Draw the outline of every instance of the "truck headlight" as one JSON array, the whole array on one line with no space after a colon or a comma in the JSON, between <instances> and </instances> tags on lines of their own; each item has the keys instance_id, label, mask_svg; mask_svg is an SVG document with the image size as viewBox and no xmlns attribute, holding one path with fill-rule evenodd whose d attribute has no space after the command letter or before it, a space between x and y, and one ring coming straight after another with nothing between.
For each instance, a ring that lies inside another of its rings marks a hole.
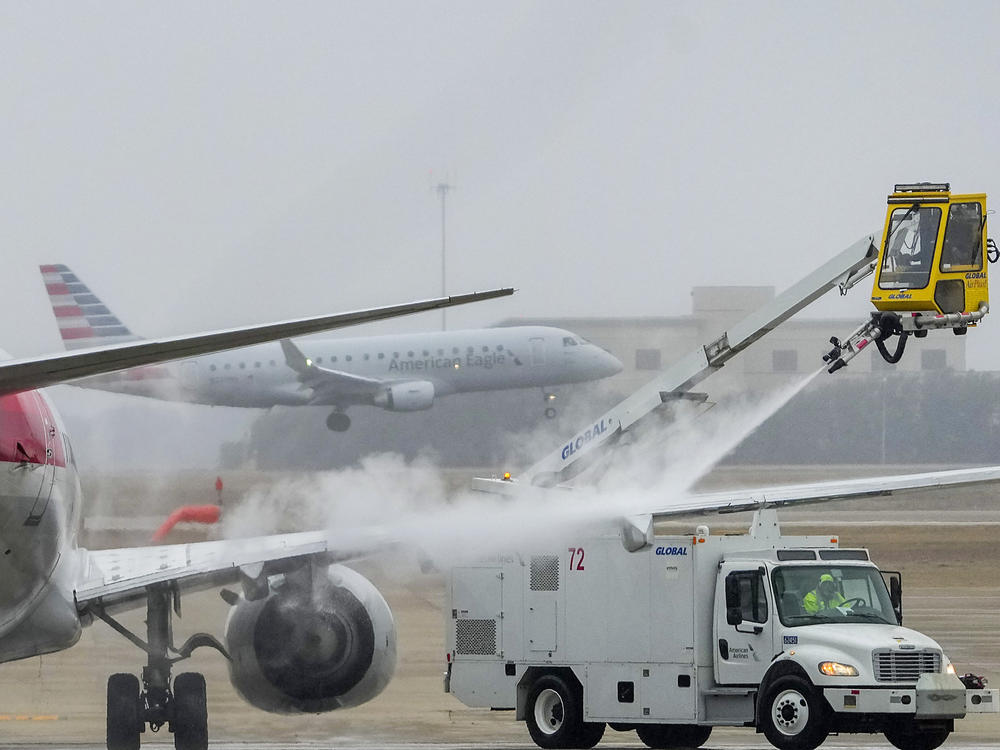
<instances>
[{"instance_id":1,"label":"truck headlight","mask_svg":"<svg viewBox=\"0 0 1000 750\"><path fill-rule=\"evenodd\" d=\"M849 677L858 676L858 671L854 666L832 661L825 661L818 665L819 671L823 674L828 676L845 677Z\"/></svg>"},{"instance_id":2,"label":"truck headlight","mask_svg":"<svg viewBox=\"0 0 1000 750\"><path fill-rule=\"evenodd\" d=\"M949 662L946 667L945 670L946 674L957 675L956 670L953 664Z\"/></svg>"}]
</instances>

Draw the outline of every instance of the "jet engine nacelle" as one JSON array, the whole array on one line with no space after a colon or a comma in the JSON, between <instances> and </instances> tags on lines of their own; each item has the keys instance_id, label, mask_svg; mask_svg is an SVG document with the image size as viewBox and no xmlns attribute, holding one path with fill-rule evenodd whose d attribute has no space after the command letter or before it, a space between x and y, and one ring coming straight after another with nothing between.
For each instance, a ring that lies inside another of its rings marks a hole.
<instances>
[{"instance_id":1,"label":"jet engine nacelle","mask_svg":"<svg viewBox=\"0 0 1000 750\"><path fill-rule=\"evenodd\" d=\"M415 411L428 409L432 407L435 394L434 384L428 381L413 381L388 385L374 397L374 404L382 408L393 411Z\"/></svg>"},{"instance_id":2,"label":"jet engine nacelle","mask_svg":"<svg viewBox=\"0 0 1000 750\"><path fill-rule=\"evenodd\" d=\"M314 568L311 576L291 574L272 586L269 595L255 601L240 597L227 619L225 639L231 659L229 666L231 682L242 697L253 706L274 713L317 713L359 705L377 696L390 681L396 665L396 632L392 614L384 598L371 582L353 570L340 565Z\"/></svg>"}]
</instances>

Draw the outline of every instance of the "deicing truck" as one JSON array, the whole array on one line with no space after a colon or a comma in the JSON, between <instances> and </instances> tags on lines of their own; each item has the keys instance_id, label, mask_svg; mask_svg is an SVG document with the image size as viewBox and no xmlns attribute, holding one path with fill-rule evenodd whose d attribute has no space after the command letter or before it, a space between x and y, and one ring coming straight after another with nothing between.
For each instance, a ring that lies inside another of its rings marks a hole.
<instances>
[{"instance_id":1,"label":"deicing truck","mask_svg":"<svg viewBox=\"0 0 1000 750\"><path fill-rule=\"evenodd\" d=\"M515 711L537 745L544 748L593 747L609 728L635 732L652 748L699 747L717 726L755 728L780 750L812 750L831 733L881 733L900 750L932 750L947 740L956 720L972 712L998 712L998 692L966 676L967 688L937 641L902 625L901 575L878 570L865 549L841 549L835 536L782 536L774 509L757 510L749 534L712 536L704 525L688 536L653 536L651 523L637 538L627 526L607 535L590 535L554 549L496 556L451 570L446 594L447 654L446 691L468 706Z\"/></svg>"}]
</instances>

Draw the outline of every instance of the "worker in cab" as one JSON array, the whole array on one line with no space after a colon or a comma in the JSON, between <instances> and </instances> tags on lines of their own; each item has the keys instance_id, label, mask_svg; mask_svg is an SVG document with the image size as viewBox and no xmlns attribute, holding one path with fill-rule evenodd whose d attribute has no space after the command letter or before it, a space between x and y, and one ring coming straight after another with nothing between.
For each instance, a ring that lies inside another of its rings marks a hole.
<instances>
[{"instance_id":1,"label":"worker in cab","mask_svg":"<svg viewBox=\"0 0 1000 750\"><path fill-rule=\"evenodd\" d=\"M803 608L806 613L816 613L842 606L846 600L839 592L835 581L832 575L824 572L820 577L817 587L806 594L803 600Z\"/></svg>"}]
</instances>

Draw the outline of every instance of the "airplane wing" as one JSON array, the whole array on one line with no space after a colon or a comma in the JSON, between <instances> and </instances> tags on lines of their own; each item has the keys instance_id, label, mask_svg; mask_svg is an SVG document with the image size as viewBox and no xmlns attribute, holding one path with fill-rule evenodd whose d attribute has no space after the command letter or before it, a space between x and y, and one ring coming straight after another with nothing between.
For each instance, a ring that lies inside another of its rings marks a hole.
<instances>
[{"instance_id":1,"label":"airplane wing","mask_svg":"<svg viewBox=\"0 0 1000 750\"><path fill-rule=\"evenodd\" d=\"M881 496L893 496L912 492L968 485L1000 482L1000 466L984 467L834 481L689 495L675 503L667 504L651 511L647 508L643 513L652 515L655 520L712 513L728 513L794 505Z\"/></svg>"},{"instance_id":2,"label":"airplane wing","mask_svg":"<svg viewBox=\"0 0 1000 750\"><path fill-rule=\"evenodd\" d=\"M332 401L332 394L338 394L347 396L372 393L387 381L318 366L288 339L282 339L280 343L285 356L286 364L297 373L300 383L314 392L313 403L328 403Z\"/></svg>"},{"instance_id":3,"label":"airplane wing","mask_svg":"<svg viewBox=\"0 0 1000 750\"><path fill-rule=\"evenodd\" d=\"M183 544L99 550L95 551L81 549L80 574L75 591L76 601L81 610L92 604L99 604L105 610L123 609L145 603L146 587L157 584L174 583L182 590L197 590L233 583L246 575L252 579L285 571L290 563L308 557L319 558L324 564L358 559L392 542L376 529L354 530L348 535L338 535L320 531L301 532L242 539L222 540Z\"/></svg>"},{"instance_id":4,"label":"airplane wing","mask_svg":"<svg viewBox=\"0 0 1000 750\"><path fill-rule=\"evenodd\" d=\"M85 349L39 357L0 361L0 395L49 386L94 375L257 344L294 336L300 336L404 315L474 302L514 294L511 287L337 314L301 318L283 322Z\"/></svg>"}]
</instances>

